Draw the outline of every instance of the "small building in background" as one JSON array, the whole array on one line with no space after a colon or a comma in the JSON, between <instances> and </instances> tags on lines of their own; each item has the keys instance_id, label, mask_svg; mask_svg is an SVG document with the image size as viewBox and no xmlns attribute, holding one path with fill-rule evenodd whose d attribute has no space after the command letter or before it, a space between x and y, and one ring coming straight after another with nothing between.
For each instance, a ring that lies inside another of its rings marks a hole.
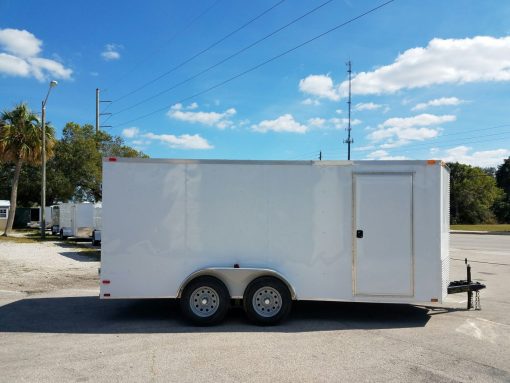
<instances>
[{"instance_id":1,"label":"small building in background","mask_svg":"<svg viewBox=\"0 0 510 383\"><path fill-rule=\"evenodd\" d=\"M7 225L7 221L10 207L10 201L6 200L0 200L0 231L6 230L5 229Z\"/></svg>"}]
</instances>

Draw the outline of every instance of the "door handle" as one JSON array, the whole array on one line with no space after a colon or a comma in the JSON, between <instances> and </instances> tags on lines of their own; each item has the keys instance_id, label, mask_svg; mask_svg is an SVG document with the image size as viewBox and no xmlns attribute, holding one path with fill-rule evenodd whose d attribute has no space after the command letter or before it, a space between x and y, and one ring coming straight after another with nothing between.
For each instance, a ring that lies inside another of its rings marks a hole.
<instances>
[{"instance_id":1,"label":"door handle","mask_svg":"<svg viewBox=\"0 0 510 383\"><path fill-rule=\"evenodd\" d=\"M357 230L356 233L356 237L359 238L363 238L363 230Z\"/></svg>"}]
</instances>

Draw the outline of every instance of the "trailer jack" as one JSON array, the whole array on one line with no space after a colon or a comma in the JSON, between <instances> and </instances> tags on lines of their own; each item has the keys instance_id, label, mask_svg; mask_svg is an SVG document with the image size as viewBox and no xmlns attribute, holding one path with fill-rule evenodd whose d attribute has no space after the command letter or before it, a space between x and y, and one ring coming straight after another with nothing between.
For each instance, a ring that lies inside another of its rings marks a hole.
<instances>
[{"instance_id":1,"label":"trailer jack","mask_svg":"<svg viewBox=\"0 0 510 383\"><path fill-rule=\"evenodd\" d=\"M468 263L467 258L465 258L466 269L467 273L467 279L465 280L451 281L448 287L448 294L453 294L467 292L467 308L468 310L472 308L476 310L481 310L480 295L480 290L481 290L487 287L479 282L473 282L471 279L471 267ZM473 302L473 292L475 293L475 297Z\"/></svg>"}]
</instances>

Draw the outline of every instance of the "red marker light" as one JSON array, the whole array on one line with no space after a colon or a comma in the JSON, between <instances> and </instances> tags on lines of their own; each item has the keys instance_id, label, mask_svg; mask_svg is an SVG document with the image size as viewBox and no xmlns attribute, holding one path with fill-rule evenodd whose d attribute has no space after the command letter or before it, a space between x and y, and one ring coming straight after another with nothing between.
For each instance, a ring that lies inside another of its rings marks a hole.
<instances>
[{"instance_id":1,"label":"red marker light","mask_svg":"<svg viewBox=\"0 0 510 383\"><path fill-rule=\"evenodd\" d=\"M102 295L105 297L110 297L110 293L106 293Z\"/></svg>"},{"instance_id":2,"label":"red marker light","mask_svg":"<svg viewBox=\"0 0 510 383\"><path fill-rule=\"evenodd\" d=\"M117 158L115 157L109 157L108 160L110 162L116 162L117 160Z\"/></svg>"},{"instance_id":3,"label":"red marker light","mask_svg":"<svg viewBox=\"0 0 510 383\"><path fill-rule=\"evenodd\" d=\"M103 280L102 283L105 284L110 284L110 280Z\"/></svg>"}]
</instances>

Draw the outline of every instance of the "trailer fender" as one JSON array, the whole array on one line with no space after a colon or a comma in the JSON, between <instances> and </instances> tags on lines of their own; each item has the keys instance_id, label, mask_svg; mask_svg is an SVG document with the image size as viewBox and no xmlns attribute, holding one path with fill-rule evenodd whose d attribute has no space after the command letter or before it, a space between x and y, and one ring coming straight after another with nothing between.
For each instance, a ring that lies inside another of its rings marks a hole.
<instances>
[{"instance_id":1,"label":"trailer fender","mask_svg":"<svg viewBox=\"0 0 510 383\"><path fill-rule=\"evenodd\" d=\"M180 298L185 286L191 281L197 277L206 275L215 277L222 281L226 286L232 299L242 299L245 290L249 283L258 277L267 276L271 276L279 279L287 286L291 294L292 299L296 301L297 297L296 292L291 284L282 274L272 269L260 268L243 268L211 267L198 270L189 275L181 284L176 297Z\"/></svg>"}]
</instances>

